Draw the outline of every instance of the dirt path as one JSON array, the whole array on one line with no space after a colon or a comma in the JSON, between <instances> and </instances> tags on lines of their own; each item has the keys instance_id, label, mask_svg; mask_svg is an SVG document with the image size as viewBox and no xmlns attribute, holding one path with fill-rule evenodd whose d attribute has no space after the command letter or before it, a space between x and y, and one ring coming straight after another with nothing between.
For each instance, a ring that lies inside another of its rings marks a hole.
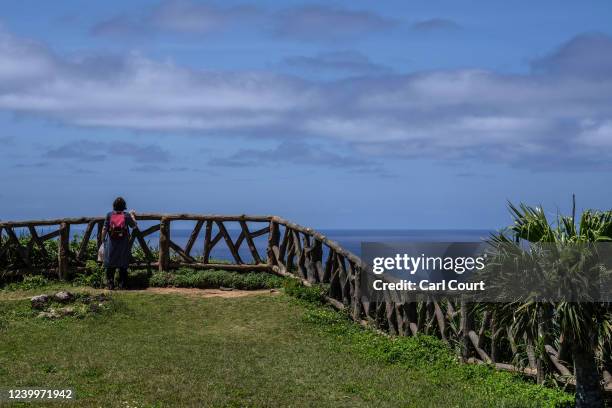
<instances>
[{"instance_id":1,"label":"dirt path","mask_svg":"<svg viewBox=\"0 0 612 408\"><path fill-rule=\"evenodd\" d=\"M212 289L182 288L169 287L165 288L148 288L144 290L136 290L130 292L135 292L159 294L181 294L189 296L204 297L213 297L232 298L257 295L266 294L274 295L279 293L279 291L274 289L250 290L238 290L234 289L230 290Z\"/></svg>"},{"instance_id":2,"label":"dirt path","mask_svg":"<svg viewBox=\"0 0 612 408\"><path fill-rule=\"evenodd\" d=\"M178 294L205 298L212 297L233 298L258 295L275 295L280 292L276 289L244 290L230 289L232 290L210 289L184 288L167 287L163 288L151 287L143 290L136 290L116 291L119 293ZM76 288L70 287L64 288L42 288L39 290L30 290L24 293L23 291L0 292L0 300L17 300L28 299L36 295L43 293L54 293L62 290L66 290L70 292L107 293L114 293L115 291L109 291L105 289L99 289L80 287Z\"/></svg>"}]
</instances>

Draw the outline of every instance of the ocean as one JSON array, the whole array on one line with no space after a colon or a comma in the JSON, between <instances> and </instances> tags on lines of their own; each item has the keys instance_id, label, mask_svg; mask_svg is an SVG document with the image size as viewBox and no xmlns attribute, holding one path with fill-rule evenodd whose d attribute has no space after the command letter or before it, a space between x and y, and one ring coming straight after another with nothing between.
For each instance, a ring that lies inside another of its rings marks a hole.
<instances>
[{"instance_id":1,"label":"ocean","mask_svg":"<svg viewBox=\"0 0 612 408\"><path fill-rule=\"evenodd\" d=\"M361 256L361 242L392 242L396 243L403 242L469 242L480 241L488 236L491 230L361 230L339 229L320 229L318 231L355 255ZM233 259L229 250L222 239L213 249L210 255L211 258L229 260ZM171 240L184 247L188 240L191 233L191 229L172 229L171 234ZM254 243L261 257L266 258L267 235L262 236L255 238ZM203 233L201 233L192 250L192 254L197 255L203 253ZM239 251L240 255L246 262L251 260L250 250L244 241ZM153 246L157 246L157 234L152 234L146 237ZM234 242L240 234L241 230L228 230ZM217 232L213 231L213 236Z\"/></svg>"},{"instance_id":2,"label":"ocean","mask_svg":"<svg viewBox=\"0 0 612 408\"><path fill-rule=\"evenodd\" d=\"M361 256L361 242L382 242L391 243L414 242L469 242L480 241L489 236L492 230L412 230L408 229L398 230L348 229L318 229L318 231L357 256ZM209 256L214 259L233 260L232 256L223 239L216 244ZM172 228L171 233L171 239L180 246L184 247L188 240L192 229ZM255 245L262 259L266 257L267 234L254 239ZM192 255L201 255L203 251L204 231L202 230L192 250ZM239 251L240 256L247 262L253 261L246 242L243 242ZM151 248L158 247L158 233L153 233L145 238ZM75 224L71 230L71 237L83 234L84 226ZM240 234L240 229L227 229L234 243ZM43 234L57 227L47 227L39 229L39 234ZM212 233L214 238L217 231L215 227ZM141 226L144 230L147 226ZM95 238L95 232L91 238ZM251 228L252 232L256 228Z\"/></svg>"}]
</instances>

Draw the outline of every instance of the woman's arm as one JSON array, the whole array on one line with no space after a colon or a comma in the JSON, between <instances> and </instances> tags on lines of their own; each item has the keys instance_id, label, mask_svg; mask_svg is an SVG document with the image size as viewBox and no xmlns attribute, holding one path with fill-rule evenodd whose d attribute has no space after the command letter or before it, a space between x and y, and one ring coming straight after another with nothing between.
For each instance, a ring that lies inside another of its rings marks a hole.
<instances>
[{"instance_id":1,"label":"woman's arm","mask_svg":"<svg viewBox=\"0 0 612 408\"><path fill-rule=\"evenodd\" d=\"M130 218L132 219L133 223L132 228L136 228L137 226L136 215L136 211L132 209L132 210L129 211Z\"/></svg>"}]
</instances>

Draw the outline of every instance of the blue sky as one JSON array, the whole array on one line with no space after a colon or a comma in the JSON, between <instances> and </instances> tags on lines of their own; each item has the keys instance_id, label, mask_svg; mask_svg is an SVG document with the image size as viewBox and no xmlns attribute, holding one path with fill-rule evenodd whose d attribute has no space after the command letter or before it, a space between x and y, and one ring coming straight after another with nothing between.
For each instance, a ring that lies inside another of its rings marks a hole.
<instances>
[{"instance_id":1,"label":"blue sky","mask_svg":"<svg viewBox=\"0 0 612 408\"><path fill-rule=\"evenodd\" d=\"M0 18L0 219L19 219L100 214L118 193L127 197L129 206L145 212L185 212L278 214L302 224L324 228L498 228L508 223L506 201L542 204L552 214L570 209L572 192L577 194L578 208L611 208L612 108L612 8L608 2L403 2L277 2L129 1L84 2L70 1L38 2L4 1Z\"/></svg>"}]
</instances>

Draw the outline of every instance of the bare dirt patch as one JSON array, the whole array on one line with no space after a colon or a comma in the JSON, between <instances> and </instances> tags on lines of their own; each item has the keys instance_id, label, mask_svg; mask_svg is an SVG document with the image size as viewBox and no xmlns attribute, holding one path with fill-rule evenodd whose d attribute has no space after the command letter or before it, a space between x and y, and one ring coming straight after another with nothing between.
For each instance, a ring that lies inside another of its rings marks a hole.
<instances>
[{"instance_id":1,"label":"bare dirt patch","mask_svg":"<svg viewBox=\"0 0 612 408\"><path fill-rule=\"evenodd\" d=\"M179 294L188 296L201 297L205 298L212 297L233 298L257 295L275 295L280 292L275 289L243 290L231 289L233 290L210 289L187 288L165 287L161 288L153 287L141 290L131 290L119 291L125 293L129 293L133 292L138 293L163 294ZM38 294L35 289L27 292L20 291L0 292L0 300L15 300L30 299L33 295ZM116 292L104 289L84 288L71 288L75 293L86 292L94 294L98 294L102 293L109 294Z\"/></svg>"},{"instance_id":2,"label":"bare dirt patch","mask_svg":"<svg viewBox=\"0 0 612 408\"><path fill-rule=\"evenodd\" d=\"M135 290L129 292L136 292L158 294L179 294L198 297L213 297L232 298L266 294L273 295L279 293L278 290L272 289L250 290L234 290L209 289L183 288L166 287L168 288L149 288L142 290Z\"/></svg>"}]
</instances>

